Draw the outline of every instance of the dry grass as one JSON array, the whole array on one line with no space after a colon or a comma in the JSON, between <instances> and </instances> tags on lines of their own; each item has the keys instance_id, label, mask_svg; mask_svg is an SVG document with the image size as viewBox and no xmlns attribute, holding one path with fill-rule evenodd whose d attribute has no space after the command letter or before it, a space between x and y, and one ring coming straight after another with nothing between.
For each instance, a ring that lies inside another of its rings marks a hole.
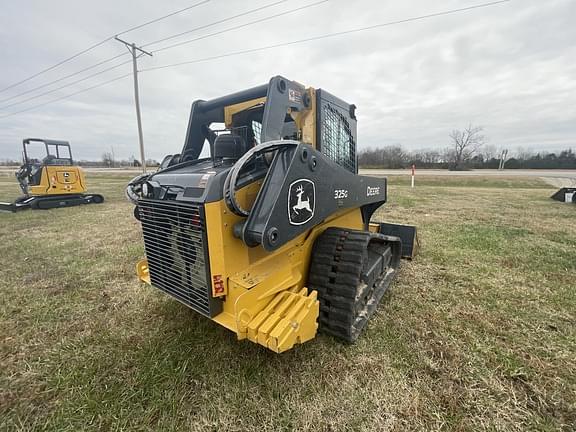
<instances>
[{"instance_id":1,"label":"dry grass","mask_svg":"<svg viewBox=\"0 0 576 432\"><path fill-rule=\"evenodd\" d=\"M0 215L0 254L3 264L0 311L0 430L317 430L322 431L425 430L574 430L576 423L576 247L575 208L547 199L552 191L535 180L508 180L497 184L449 178L424 182L414 192L392 178L389 203L377 216L382 219L412 223L419 227L423 251L415 261L407 263L362 338L353 346L342 345L326 335L281 356L249 343L236 341L234 335L155 290L139 285L134 275L134 264L143 252L139 227L121 193L127 177L94 174L89 177L92 191L101 191L108 197L105 205ZM12 198L18 193L12 177L0 177L0 199Z\"/></svg>"}]
</instances>

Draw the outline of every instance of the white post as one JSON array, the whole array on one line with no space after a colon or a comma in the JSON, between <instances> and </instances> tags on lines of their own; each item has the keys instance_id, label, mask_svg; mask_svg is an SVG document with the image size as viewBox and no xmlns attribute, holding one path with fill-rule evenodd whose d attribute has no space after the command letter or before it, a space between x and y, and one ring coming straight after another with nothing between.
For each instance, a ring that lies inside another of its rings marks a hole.
<instances>
[{"instance_id":1,"label":"white post","mask_svg":"<svg viewBox=\"0 0 576 432\"><path fill-rule=\"evenodd\" d=\"M411 188L414 188L415 186L415 164L412 165L411 183Z\"/></svg>"}]
</instances>

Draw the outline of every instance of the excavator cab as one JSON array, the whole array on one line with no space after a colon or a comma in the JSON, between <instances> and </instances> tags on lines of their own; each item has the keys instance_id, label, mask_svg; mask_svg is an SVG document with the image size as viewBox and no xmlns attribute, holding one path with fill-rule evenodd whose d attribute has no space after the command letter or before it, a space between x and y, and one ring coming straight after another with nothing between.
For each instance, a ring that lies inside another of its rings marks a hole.
<instances>
[{"instance_id":1,"label":"excavator cab","mask_svg":"<svg viewBox=\"0 0 576 432\"><path fill-rule=\"evenodd\" d=\"M416 230L395 230L407 234L404 238L387 233L385 226L371 221L373 213L387 201L387 179L358 175L355 107L321 89L309 88L277 75L266 84L216 99L195 101L192 105L184 146L179 154L167 156L156 173L138 176L128 184L126 192L135 205L135 215L142 225L146 257L136 265L141 280L158 288L192 309L236 333L239 339L248 339L279 353L315 337L318 329L346 341L355 341L395 276L404 250L415 252L415 247L403 248L402 243L415 244Z\"/></svg>"},{"instance_id":2,"label":"excavator cab","mask_svg":"<svg viewBox=\"0 0 576 432\"><path fill-rule=\"evenodd\" d=\"M69 143L64 141L46 140L28 138L23 141L23 163L16 175L22 190L25 195L30 193L29 187L34 186L40 186L42 181L42 168L45 166L72 166L73 162ZM69 179L68 183L79 182L78 178Z\"/></svg>"},{"instance_id":3,"label":"excavator cab","mask_svg":"<svg viewBox=\"0 0 576 432\"><path fill-rule=\"evenodd\" d=\"M15 174L23 195L11 203L0 203L0 210L15 212L24 209L45 209L93 203L102 203L104 199L100 194L88 194L83 170L74 164L72 157L70 144L65 141L31 138L23 139L23 163Z\"/></svg>"}]
</instances>

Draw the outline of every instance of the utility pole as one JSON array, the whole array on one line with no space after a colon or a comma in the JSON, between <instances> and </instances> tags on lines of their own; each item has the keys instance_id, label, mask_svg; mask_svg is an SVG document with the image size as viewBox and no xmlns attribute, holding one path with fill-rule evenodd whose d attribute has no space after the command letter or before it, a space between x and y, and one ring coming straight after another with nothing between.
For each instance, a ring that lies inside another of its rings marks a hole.
<instances>
[{"instance_id":1,"label":"utility pole","mask_svg":"<svg viewBox=\"0 0 576 432\"><path fill-rule=\"evenodd\" d=\"M139 97L138 75L137 62L137 52L151 56L152 54L136 46L135 43L129 43L115 36L115 40L116 40L124 44L128 49L132 55L134 87L134 92L136 111L138 130L141 160L143 173L146 173L146 162L144 148L142 127Z\"/></svg>"}]
</instances>

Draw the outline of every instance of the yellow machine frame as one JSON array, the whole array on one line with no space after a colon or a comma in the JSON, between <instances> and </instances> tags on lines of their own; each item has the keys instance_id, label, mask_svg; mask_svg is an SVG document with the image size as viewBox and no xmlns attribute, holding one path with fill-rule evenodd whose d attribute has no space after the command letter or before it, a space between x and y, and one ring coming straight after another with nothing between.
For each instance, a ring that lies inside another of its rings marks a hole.
<instances>
[{"instance_id":1,"label":"yellow machine frame","mask_svg":"<svg viewBox=\"0 0 576 432\"><path fill-rule=\"evenodd\" d=\"M315 290L310 293L305 285L313 245L318 235L329 227L345 227L359 230L364 227L359 209L346 211L335 215L324 223L291 241L273 253L266 252L262 247L248 248L233 233L234 224L242 219L228 211L224 201L206 204L207 233L210 250L209 258L212 275L212 293L214 297L226 296L222 312L212 319L237 334L238 339L248 339L279 353L315 337L319 312L319 304ZM143 259L137 265L137 273L142 281L150 284L147 261ZM238 192L240 196L247 195L256 188L254 184Z\"/></svg>"},{"instance_id":2,"label":"yellow machine frame","mask_svg":"<svg viewBox=\"0 0 576 432\"><path fill-rule=\"evenodd\" d=\"M51 165L42 167L41 179L39 185L33 185L29 187L29 196L59 195L70 194L79 194L87 192L85 177L83 170L77 166L57 166Z\"/></svg>"}]
</instances>

